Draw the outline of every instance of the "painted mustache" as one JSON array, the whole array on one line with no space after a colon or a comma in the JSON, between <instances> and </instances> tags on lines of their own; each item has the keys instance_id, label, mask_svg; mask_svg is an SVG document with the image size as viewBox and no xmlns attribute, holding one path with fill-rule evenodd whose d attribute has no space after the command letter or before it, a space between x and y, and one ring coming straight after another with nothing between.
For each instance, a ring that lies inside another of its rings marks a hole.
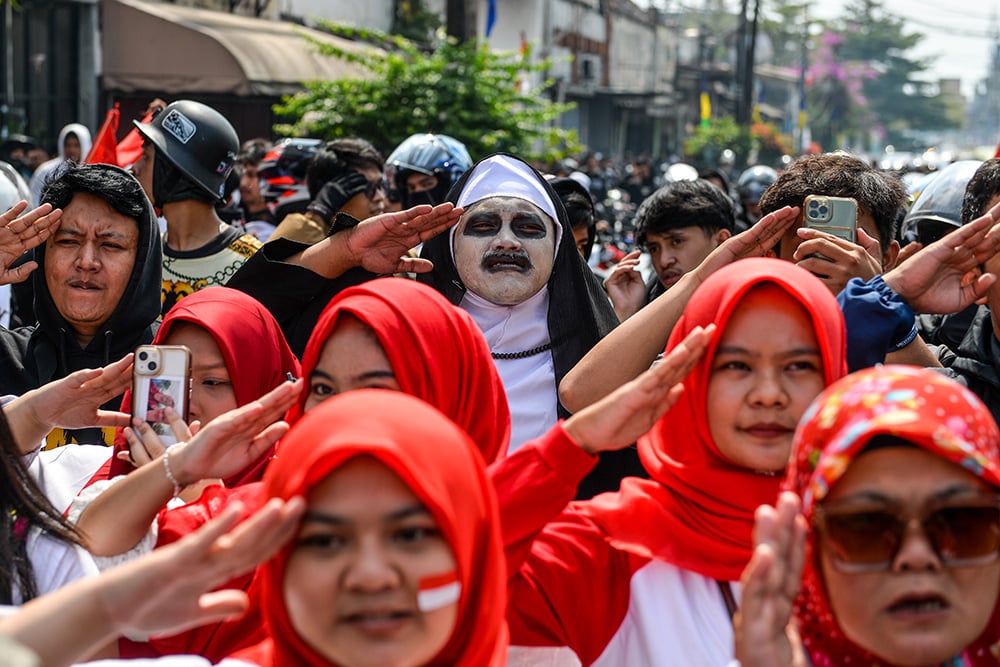
<instances>
[{"instance_id":1,"label":"painted mustache","mask_svg":"<svg viewBox=\"0 0 1000 667\"><path fill-rule=\"evenodd\" d=\"M512 269L520 271L526 271L532 267L531 259L526 252L491 251L485 254L482 261L483 268L487 270L505 270Z\"/></svg>"}]
</instances>

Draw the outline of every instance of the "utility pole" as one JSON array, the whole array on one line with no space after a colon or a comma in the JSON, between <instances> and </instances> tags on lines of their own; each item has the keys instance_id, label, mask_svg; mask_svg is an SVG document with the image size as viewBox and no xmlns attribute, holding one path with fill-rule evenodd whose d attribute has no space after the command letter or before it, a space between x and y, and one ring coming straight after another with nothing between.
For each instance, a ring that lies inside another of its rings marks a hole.
<instances>
[{"instance_id":1,"label":"utility pole","mask_svg":"<svg viewBox=\"0 0 1000 667\"><path fill-rule=\"evenodd\" d=\"M803 27L800 57L800 67L798 87L799 91L799 105L797 123L797 148L799 155L804 154L806 150L805 131L807 119L806 80L806 72L808 65L808 51L809 29L808 4L803 4Z\"/></svg>"},{"instance_id":2,"label":"utility pole","mask_svg":"<svg viewBox=\"0 0 1000 667\"><path fill-rule=\"evenodd\" d=\"M741 7L737 32L736 49L736 71L734 91L735 118L737 125L745 125L750 118L744 113L743 101L744 97L745 74L747 67L747 37L748 25L747 20L748 0L741 0Z\"/></svg>"},{"instance_id":3,"label":"utility pole","mask_svg":"<svg viewBox=\"0 0 1000 667\"><path fill-rule=\"evenodd\" d=\"M447 34L461 42L476 38L477 34L476 5L476 0L446 0L446 26Z\"/></svg>"},{"instance_id":4,"label":"utility pole","mask_svg":"<svg viewBox=\"0 0 1000 667\"><path fill-rule=\"evenodd\" d=\"M738 125L746 125L750 124L753 105L754 71L755 52L760 6L760 0L754 0L753 19L748 21L749 0L741 0L741 10L737 35L737 56L736 89L735 101L736 109L735 119Z\"/></svg>"},{"instance_id":5,"label":"utility pole","mask_svg":"<svg viewBox=\"0 0 1000 667\"><path fill-rule=\"evenodd\" d=\"M755 102L754 89L754 76L756 45L760 5L760 0L754 0L754 8L752 21L750 25L747 51L746 68L744 72L746 78L744 88L744 98L743 102L748 123L752 119Z\"/></svg>"}]
</instances>

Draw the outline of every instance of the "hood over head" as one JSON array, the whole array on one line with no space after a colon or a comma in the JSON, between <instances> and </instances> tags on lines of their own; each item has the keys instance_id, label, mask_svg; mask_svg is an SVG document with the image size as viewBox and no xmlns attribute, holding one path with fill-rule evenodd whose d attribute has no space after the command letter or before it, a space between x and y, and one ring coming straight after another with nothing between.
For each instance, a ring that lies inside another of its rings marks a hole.
<instances>
[{"instance_id":1,"label":"hood over head","mask_svg":"<svg viewBox=\"0 0 1000 667\"><path fill-rule=\"evenodd\" d=\"M140 184L132 175L119 167L105 164L91 164L71 167L56 175L45 192L42 202L58 207L65 207L76 193L87 193L108 201L115 209L132 217L131 209L139 213L135 219L139 232L136 259L126 288L116 308L84 350L80 348L69 325L58 310L48 290L45 277L45 243L34 250L34 257L39 266L32 276L35 296L35 311L41 332L55 344L59 352L59 367L63 374L84 368L102 365L121 358L141 344L151 342L154 332L153 326L160 312L162 281L162 253L159 229L153 209ZM53 186L57 181L68 181L71 193L65 196Z\"/></svg>"}]
</instances>

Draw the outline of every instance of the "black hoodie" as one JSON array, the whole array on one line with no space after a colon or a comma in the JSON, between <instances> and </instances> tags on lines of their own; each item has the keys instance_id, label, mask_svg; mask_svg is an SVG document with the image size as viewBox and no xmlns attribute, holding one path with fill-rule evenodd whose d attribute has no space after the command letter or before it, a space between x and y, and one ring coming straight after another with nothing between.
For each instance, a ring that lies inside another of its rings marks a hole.
<instances>
[{"instance_id":1,"label":"black hoodie","mask_svg":"<svg viewBox=\"0 0 1000 667\"><path fill-rule=\"evenodd\" d=\"M162 254L159 230L152 207L147 201L142 218L138 220L139 234L136 260L124 294L111 316L85 348L81 348L70 326L58 311L48 290L45 278L45 244L35 249L35 260L39 265L32 276L35 297L34 306L38 324L10 330L0 327L0 394L21 394L81 369L101 367L121 358L141 344L150 343L154 334L154 324L160 312ZM99 429L87 429L88 433L72 439L81 442L97 443ZM105 404L107 409L118 409L122 400L118 397Z\"/></svg>"},{"instance_id":2,"label":"black hoodie","mask_svg":"<svg viewBox=\"0 0 1000 667\"><path fill-rule=\"evenodd\" d=\"M599 280L587 265L577 249L564 207L553 188L538 172L533 170L555 206L559 224L563 231L547 286L550 293L548 323L557 385L573 366L605 335L619 322ZM467 289L460 279L452 254L450 231L446 231L424 243L420 256L433 261L434 269L428 273L418 274L418 280L429 284L443 294L455 305L460 305ZM588 498L601 492L617 490L622 477L630 475L647 476L639 463L636 449L632 447L621 451L602 454L600 463L578 488L578 498ZM455 183L446 200L456 203L470 176L476 170L474 165ZM569 412L559 403L558 408L561 417L569 417Z\"/></svg>"}]
</instances>

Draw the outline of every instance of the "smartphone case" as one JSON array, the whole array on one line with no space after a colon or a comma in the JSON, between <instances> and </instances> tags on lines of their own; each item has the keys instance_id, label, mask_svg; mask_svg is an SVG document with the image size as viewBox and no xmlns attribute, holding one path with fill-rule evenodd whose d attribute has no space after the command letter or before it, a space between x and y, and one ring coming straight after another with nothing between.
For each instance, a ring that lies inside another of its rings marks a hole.
<instances>
[{"instance_id":1,"label":"smartphone case","mask_svg":"<svg viewBox=\"0 0 1000 667\"><path fill-rule=\"evenodd\" d=\"M184 421L188 421L188 407L190 392L190 378L191 352L186 346L144 345L136 349L133 371L132 394L132 414L144 418L165 446L178 442L164 414L165 407L172 407Z\"/></svg>"},{"instance_id":2,"label":"smartphone case","mask_svg":"<svg viewBox=\"0 0 1000 667\"><path fill-rule=\"evenodd\" d=\"M804 223L806 227L813 228L845 239L856 244L857 202L853 198L818 195L809 195L804 202Z\"/></svg>"}]
</instances>

